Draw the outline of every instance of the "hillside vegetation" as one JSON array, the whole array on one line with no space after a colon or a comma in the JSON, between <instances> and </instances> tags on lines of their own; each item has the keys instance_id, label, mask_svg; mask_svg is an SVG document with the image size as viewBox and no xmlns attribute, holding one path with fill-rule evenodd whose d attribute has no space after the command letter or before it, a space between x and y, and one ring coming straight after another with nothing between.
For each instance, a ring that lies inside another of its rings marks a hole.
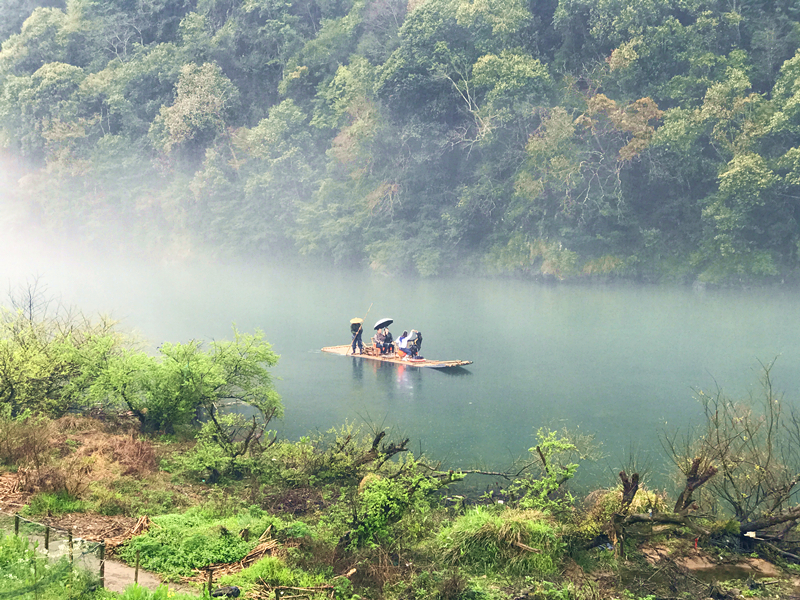
<instances>
[{"instance_id":1,"label":"hillside vegetation","mask_svg":"<svg viewBox=\"0 0 800 600\"><path fill-rule=\"evenodd\" d=\"M7 0L0 8L0 133L6 156L23 169L7 200L25 208L14 218L175 260L194 255L309 256L335 264L430 276L447 271L522 273L555 278L619 276L658 280L725 282L797 275L800 258L800 11L795 2L567 0Z\"/></svg>"}]
</instances>

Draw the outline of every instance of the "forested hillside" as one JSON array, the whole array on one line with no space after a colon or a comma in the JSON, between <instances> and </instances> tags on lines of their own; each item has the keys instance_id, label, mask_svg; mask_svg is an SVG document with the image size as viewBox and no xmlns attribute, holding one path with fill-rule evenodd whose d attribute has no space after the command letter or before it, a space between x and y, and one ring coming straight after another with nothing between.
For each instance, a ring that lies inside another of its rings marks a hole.
<instances>
[{"instance_id":1,"label":"forested hillside","mask_svg":"<svg viewBox=\"0 0 800 600\"><path fill-rule=\"evenodd\" d=\"M722 282L796 276L800 263L800 4L785 0L151 0L5 0L0 7L0 141L25 174L10 192L28 221L90 240L109 240L147 254L176 259L204 253L272 258L299 255L391 273L512 272L563 278L605 275L661 280Z\"/></svg>"}]
</instances>

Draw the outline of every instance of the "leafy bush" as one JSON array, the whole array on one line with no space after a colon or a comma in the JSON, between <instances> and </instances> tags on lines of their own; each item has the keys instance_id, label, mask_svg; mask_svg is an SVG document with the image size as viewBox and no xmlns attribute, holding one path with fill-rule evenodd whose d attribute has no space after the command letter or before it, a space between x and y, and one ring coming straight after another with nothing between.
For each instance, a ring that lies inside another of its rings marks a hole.
<instances>
[{"instance_id":1,"label":"leafy bush","mask_svg":"<svg viewBox=\"0 0 800 600\"><path fill-rule=\"evenodd\" d=\"M40 493L33 496L28 505L23 508L21 512L24 516L45 515L50 516L78 512L84 512L86 509L86 504L82 501L71 496L66 492L62 491L57 493Z\"/></svg>"},{"instance_id":2,"label":"leafy bush","mask_svg":"<svg viewBox=\"0 0 800 600\"><path fill-rule=\"evenodd\" d=\"M220 518L217 514L195 507L182 514L162 515L153 519L154 526L146 533L131 540L121 551L122 558L129 562L135 561L136 550L141 551L141 567L172 577L190 576L193 569L200 569L213 564L239 561L256 545L258 537L271 526L277 536L287 527L283 521L264 512L254 506L247 511L231 517Z\"/></svg>"},{"instance_id":3,"label":"leafy bush","mask_svg":"<svg viewBox=\"0 0 800 600\"><path fill-rule=\"evenodd\" d=\"M374 434L364 432L359 428L347 422L342 428L333 428L323 434L302 437L298 442L279 442L270 448L262 465L264 479L272 483L294 487L301 487L332 482L356 483L362 478L364 473L369 467L372 447L375 438Z\"/></svg>"},{"instance_id":4,"label":"leafy bush","mask_svg":"<svg viewBox=\"0 0 800 600\"><path fill-rule=\"evenodd\" d=\"M478 506L457 519L439 533L439 539L446 561L453 565L462 565L483 574L499 572L515 575L536 573L545 575L556 573L565 548L564 543L559 536L551 517L537 511L495 508Z\"/></svg>"},{"instance_id":5,"label":"leafy bush","mask_svg":"<svg viewBox=\"0 0 800 600\"><path fill-rule=\"evenodd\" d=\"M579 466L572 458L580 454L578 447L569 438L554 431L543 428L537 431L537 445L528 450L532 456L531 465L538 465L538 473L525 472L523 476L515 480L505 492L513 504L519 508L537 510L556 514L569 510L574 500L571 494L563 488L566 482L573 478Z\"/></svg>"},{"instance_id":6,"label":"leafy bush","mask_svg":"<svg viewBox=\"0 0 800 600\"><path fill-rule=\"evenodd\" d=\"M79 569L71 569L66 557L51 563L46 556L39 554L26 537L5 535L0 531L0 593L0 597L18 600L62 600L69 597L87 600L95 598L96 594L90 590L96 582L85 572Z\"/></svg>"}]
</instances>

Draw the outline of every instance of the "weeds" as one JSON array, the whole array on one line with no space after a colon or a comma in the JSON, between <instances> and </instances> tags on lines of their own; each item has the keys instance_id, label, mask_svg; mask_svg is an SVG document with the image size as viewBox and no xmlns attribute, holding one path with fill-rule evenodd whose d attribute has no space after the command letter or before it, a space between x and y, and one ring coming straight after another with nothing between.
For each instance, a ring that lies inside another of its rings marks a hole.
<instances>
[{"instance_id":1,"label":"weeds","mask_svg":"<svg viewBox=\"0 0 800 600\"><path fill-rule=\"evenodd\" d=\"M200 508L194 508L181 515L171 514L153 518L154 526L145 534L132 539L122 550L120 554L125 561L133 562L139 550L143 568L161 573L171 577L185 577L193 575L193 569L201 569L214 564L235 562L242 559L257 543L258 538L269 528L278 538L286 538L286 531L293 532L291 525L262 511L255 506L247 511L234 516L224 518Z\"/></svg>"},{"instance_id":2,"label":"weeds","mask_svg":"<svg viewBox=\"0 0 800 600\"><path fill-rule=\"evenodd\" d=\"M54 516L70 513L83 512L86 510L86 503L70 495L64 491L56 493L40 493L33 496L30 502L21 512L24 516L35 516L39 515Z\"/></svg>"},{"instance_id":3,"label":"weeds","mask_svg":"<svg viewBox=\"0 0 800 600\"><path fill-rule=\"evenodd\" d=\"M466 566L481 574L501 572L513 575L532 573L547 575L556 573L566 546L558 534L553 520L540 512L530 511L476 507L457 519L440 533L439 538L446 560L449 564Z\"/></svg>"},{"instance_id":4,"label":"weeds","mask_svg":"<svg viewBox=\"0 0 800 600\"><path fill-rule=\"evenodd\" d=\"M31 545L28 539L22 536L6 536L0 532L0 598L19 600L63 600L67 598L80 598L84 600L90 600L99 596L91 590L96 587L96 582L84 571L77 569L71 569L67 559L63 558L56 562L50 562L47 557L37 552L35 545Z\"/></svg>"}]
</instances>

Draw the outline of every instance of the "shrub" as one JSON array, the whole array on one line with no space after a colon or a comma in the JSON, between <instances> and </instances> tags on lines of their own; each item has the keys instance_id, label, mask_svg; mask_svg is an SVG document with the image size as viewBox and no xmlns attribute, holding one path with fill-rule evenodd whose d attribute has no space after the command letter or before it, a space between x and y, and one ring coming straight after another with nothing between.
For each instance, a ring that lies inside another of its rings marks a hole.
<instances>
[{"instance_id":1,"label":"shrub","mask_svg":"<svg viewBox=\"0 0 800 600\"><path fill-rule=\"evenodd\" d=\"M24 465L37 469L49 462L54 452L50 442L55 433L52 421L44 417L39 417L26 413L15 417L11 416L11 407L6 405L0 405L0 463L12 467Z\"/></svg>"},{"instance_id":2,"label":"shrub","mask_svg":"<svg viewBox=\"0 0 800 600\"><path fill-rule=\"evenodd\" d=\"M193 569L201 569L213 564L234 562L242 559L257 543L258 537L271 526L278 537L286 527L284 522L267 514L256 507L251 507L248 511L225 518L199 508L193 508L182 514L162 515L153 519L154 526L146 533L131 540L121 551L122 558L129 562L135 561L136 550L141 551L141 567L173 577L191 576Z\"/></svg>"},{"instance_id":3,"label":"shrub","mask_svg":"<svg viewBox=\"0 0 800 600\"><path fill-rule=\"evenodd\" d=\"M519 508L537 510L556 514L566 512L573 504L573 498L569 492L564 489L564 485L574 477L579 465L572 461L575 456L580 454L577 446L569 438L554 431L542 428L537 431L537 445L529 449L532 459L532 464L538 465L538 473L525 472L522 476L514 481L505 492L513 504Z\"/></svg>"},{"instance_id":4,"label":"shrub","mask_svg":"<svg viewBox=\"0 0 800 600\"><path fill-rule=\"evenodd\" d=\"M612 516L620 511L622 507L622 491L621 486L610 490L597 490L589 495L584 502L586 513L582 521L578 524L577 528L581 535L588 537L593 537L601 533L603 526L608 523ZM668 510L665 494L651 491L642 486L638 490L628 509L628 513L643 513L649 510L656 512L663 512Z\"/></svg>"},{"instance_id":5,"label":"shrub","mask_svg":"<svg viewBox=\"0 0 800 600\"><path fill-rule=\"evenodd\" d=\"M22 509L21 514L26 516L43 515L51 516L77 512L82 512L86 510L85 503L63 491L55 493L40 493L33 496L29 504Z\"/></svg>"},{"instance_id":6,"label":"shrub","mask_svg":"<svg viewBox=\"0 0 800 600\"><path fill-rule=\"evenodd\" d=\"M71 569L66 557L51 563L46 556L40 555L25 536L7 536L0 532L0 591L0 597L18 600L62 600L69 597L89 600L97 596L90 590L96 582L84 571L79 569Z\"/></svg>"},{"instance_id":7,"label":"shrub","mask_svg":"<svg viewBox=\"0 0 800 600\"><path fill-rule=\"evenodd\" d=\"M466 566L480 573L501 572L514 575L535 573L547 575L557 572L560 560L565 550L565 545L558 535L552 518L538 511L488 508L479 506L469 511L443 530L439 536L445 559L449 564Z\"/></svg>"}]
</instances>

